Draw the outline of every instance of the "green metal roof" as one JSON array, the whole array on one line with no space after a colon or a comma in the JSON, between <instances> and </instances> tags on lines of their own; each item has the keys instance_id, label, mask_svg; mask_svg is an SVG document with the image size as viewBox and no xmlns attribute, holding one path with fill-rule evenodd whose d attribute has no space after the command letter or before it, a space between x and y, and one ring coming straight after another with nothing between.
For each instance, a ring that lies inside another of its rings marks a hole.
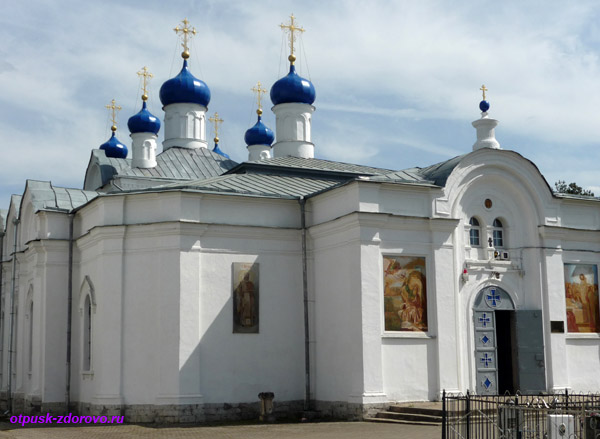
<instances>
[{"instance_id":1,"label":"green metal roof","mask_svg":"<svg viewBox=\"0 0 600 439\"><path fill-rule=\"evenodd\" d=\"M445 186L447 179L458 164L467 154L465 154L450 159L424 168L412 168L417 170L424 180L430 181L439 186Z\"/></svg>"},{"instance_id":2,"label":"green metal roof","mask_svg":"<svg viewBox=\"0 0 600 439\"><path fill-rule=\"evenodd\" d=\"M230 174L244 172L266 172L271 173L276 169L283 172L287 171L291 172L308 174L311 170L320 175L333 174L352 176L365 175L365 176L386 174L394 171L392 170L345 163L320 159L292 157L281 157L257 160L242 163L229 171Z\"/></svg>"},{"instance_id":3,"label":"green metal roof","mask_svg":"<svg viewBox=\"0 0 600 439\"><path fill-rule=\"evenodd\" d=\"M52 210L69 211L86 203L97 196L98 192L70 188L54 187L51 182L45 181L27 180L25 192L30 194L31 201L35 211L46 210Z\"/></svg>"},{"instance_id":4,"label":"green metal roof","mask_svg":"<svg viewBox=\"0 0 600 439\"><path fill-rule=\"evenodd\" d=\"M221 192L243 195L271 197L297 198L301 196L306 197L332 188L341 184L339 180L310 178L306 177L259 174L230 174L222 176L180 183L176 183L155 187L149 190L174 189L192 189L200 191Z\"/></svg>"},{"instance_id":5,"label":"green metal roof","mask_svg":"<svg viewBox=\"0 0 600 439\"><path fill-rule=\"evenodd\" d=\"M92 160L96 160L101 169L103 186L116 175L121 176L146 177L170 180L189 180L214 177L222 174L237 165L238 163L213 152L206 148L190 149L186 148L172 147L157 155L157 165L153 168L132 168L132 159L107 158L103 150L92 150Z\"/></svg>"},{"instance_id":6,"label":"green metal roof","mask_svg":"<svg viewBox=\"0 0 600 439\"><path fill-rule=\"evenodd\" d=\"M415 184L434 184L433 181L424 179L419 173L418 170L411 169L409 170L405 170L392 172L382 175L376 176L369 178L371 181L384 182L414 183Z\"/></svg>"}]
</instances>

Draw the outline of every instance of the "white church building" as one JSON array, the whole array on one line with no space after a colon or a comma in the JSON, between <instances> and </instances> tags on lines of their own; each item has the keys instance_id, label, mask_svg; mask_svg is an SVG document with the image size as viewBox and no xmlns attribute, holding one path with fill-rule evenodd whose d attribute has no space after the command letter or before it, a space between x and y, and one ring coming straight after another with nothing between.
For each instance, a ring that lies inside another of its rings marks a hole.
<instances>
[{"instance_id":1,"label":"white church building","mask_svg":"<svg viewBox=\"0 0 600 439\"><path fill-rule=\"evenodd\" d=\"M600 327L597 268L600 261L600 202L595 198L554 193L535 165L516 151L503 150L494 135L496 125L484 96L474 128L474 145L464 145L465 154L425 168L383 169L318 159L320 147L311 142L311 123L316 95L313 84L296 73L292 48L289 73L269 89L277 124L273 132L263 124L259 106L257 123L245 133L249 161L236 163L206 141L210 90L188 70L186 48L181 72L161 86L164 123L147 111L145 91L141 111L129 119L131 155L113 132L110 140L92 151L82 189L56 187L50 182L28 180L22 195L14 195L0 218L0 395L2 405L16 413L73 411L84 414L122 414L129 422L198 422L256 416L260 392L273 392L275 411L280 414L315 410L326 416L357 419L369 410L397 401L438 400L443 391L486 393L600 391ZM157 153L158 129L164 128L163 152Z\"/></svg>"}]
</instances>

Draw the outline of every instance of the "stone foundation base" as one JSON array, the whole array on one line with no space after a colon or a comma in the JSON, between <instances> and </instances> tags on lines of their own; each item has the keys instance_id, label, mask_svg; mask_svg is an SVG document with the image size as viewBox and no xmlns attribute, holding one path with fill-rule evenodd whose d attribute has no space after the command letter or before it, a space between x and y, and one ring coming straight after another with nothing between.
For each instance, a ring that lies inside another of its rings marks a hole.
<instances>
[{"instance_id":1,"label":"stone foundation base","mask_svg":"<svg viewBox=\"0 0 600 439\"><path fill-rule=\"evenodd\" d=\"M341 401L316 401L314 405L320 419L335 420L360 421L367 416L373 415L378 411L387 408L391 403L362 404L358 403L352 403Z\"/></svg>"},{"instance_id":2,"label":"stone foundation base","mask_svg":"<svg viewBox=\"0 0 600 439\"><path fill-rule=\"evenodd\" d=\"M164 405L141 404L129 405L96 405L88 403L77 403L73 413L82 416L92 415L100 416L104 415L108 417L115 416L125 416L125 422L132 423L156 423L160 424L183 423L213 423L250 420L258 420L260 413L260 402L253 403L235 403ZM304 401L275 401L274 406L275 419L282 420L293 418L300 419Z\"/></svg>"},{"instance_id":3,"label":"stone foundation base","mask_svg":"<svg viewBox=\"0 0 600 439\"><path fill-rule=\"evenodd\" d=\"M210 424L224 422L258 420L260 415L260 402L246 403L216 403L169 405L137 404L129 405L101 405L82 402L73 402L68 411L64 403L59 402L42 402L38 398L16 393L13 397L13 414L22 414L31 415L51 413L58 415L63 415L70 412L78 416L124 416L124 421L128 423L150 423L163 424L186 423L205 423ZM285 420L299 420L305 416L313 419L359 421L390 404L368 404L352 403L341 401L314 401L311 412L305 412L303 400L285 401L278 401L274 399L274 419L278 421ZM0 408L6 410L8 406L7 396L5 392L0 394Z\"/></svg>"},{"instance_id":4,"label":"stone foundation base","mask_svg":"<svg viewBox=\"0 0 600 439\"><path fill-rule=\"evenodd\" d=\"M65 402L42 402L41 407L41 414L51 413L54 415L66 415L71 411L67 409Z\"/></svg>"},{"instance_id":5,"label":"stone foundation base","mask_svg":"<svg viewBox=\"0 0 600 439\"><path fill-rule=\"evenodd\" d=\"M82 402L73 402L72 413L83 416L105 416L109 417L114 416L124 416L124 406L118 405L100 405Z\"/></svg>"},{"instance_id":6,"label":"stone foundation base","mask_svg":"<svg viewBox=\"0 0 600 439\"><path fill-rule=\"evenodd\" d=\"M54 412L52 403L42 403L41 398L37 396L26 395L22 393L14 393L12 400L12 412L15 413L30 415L35 415L50 411ZM9 401L8 394L6 391L0 393L0 410L5 411L10 409L11 402ZM64 404L58 403L62 410L59 414L61 414L64 410ZM50 408L46 408L49 404Z\"/></svg>"}]
</instances>

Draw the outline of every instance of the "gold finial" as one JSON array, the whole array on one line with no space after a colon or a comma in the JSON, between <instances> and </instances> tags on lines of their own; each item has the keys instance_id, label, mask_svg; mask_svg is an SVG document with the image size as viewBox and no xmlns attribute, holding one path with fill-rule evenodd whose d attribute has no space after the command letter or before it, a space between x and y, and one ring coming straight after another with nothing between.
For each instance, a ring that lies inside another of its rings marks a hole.
<instances>
[{"instance_id":1,"label":"gold finial","mask_svg":"<svg viewBox=\"0 0 600 439\"><path fill-rule=\"evenodd\" d=\"M289 37L290 43L291 54L288 58L291 64L294 64L296 58L294 54L294 45L295 37L294 32L298 32L302 33L306 30L300 27L296 27L294 20L295 18L293 14L291 14L290 19L290 24L288 25L281 24L280 26L283 31L288 31L290 35Z\"/></svg>"},{"instance_id":2,"label":"gold finial","mask_svg":"<svg viewBox=\"0 0 600 439\"><path fill-rule=\"evenodd\" d=\"M122 107L120 106L115 105L116 103L115 99L112 99L111 103L112 104L104 106L108 109L111 110L112 120L113 125L111 127L112 132L116 132L117 128L116 123L116 113L122 109Z\"/></svg>"},{"instance_id":3,"label":"gold finial","mask_svg":"<svg viewBox=\"0 0 600 439\"><path fill-rule=\"evenodd\" d=\"M251 90L257 94L257 103L258 107L257 109L257 113L259 116L262 115L262 105L261 101L262 97L262 94L266 93L267 91L266 89L262 88L261 89L262 85L259 80L256 86L251 89Z\"/></svg>"},{"instance_id":4,"label":"gold finial","mask_svg":"<svg viewBox=\"0 0 600 439\"><path fill-rule=\"evenodd\" d=\"M483 100L486 100L486 96L485 94L487 90L488 92L488 89L484 86L486 85L481 85L483 86L479 89L483 92Z\"/></svg>"},{"instance_id":5,"label":"gold finial","mask_svg":"<svg viewBox=\"0 0 600 439\"><path fill-rule=\"evenodd\" d=\"M182 33L183 37L183 41L182 45L184 49L181 55L186 60L189 58L190 54L188 46L188 38L196 34L195 28L189 26L189 21L185 17L182 23L184 27L177 26L174 30L177 34Z\"/></svg>"},{"instance_id":6,"label":"gold finial","mask_svg":"<svg viewBox=\"0 0 600 439\"><path fill-rule=\"evenodd\" d=\"M215 137L214 138L215 143L219 142L218 134L218 130L219 124L224 122L224 120L219 117L218 112L215 112L213 116L209 118L209 122L213 122L214 126Z\"/></svg>"},{"instance_id":7,"label":"gold finial","mask_svg":"<svg viewBox=\"0 0 600 439\"><path fill-rule=\"evenodd\" d=\"M143 77L143 92L142 99L143 101L147 101L148 97L147 90L147 86L149 79L153 77L153 73L152 75L148 70L146 66L144 66L141 71L137 72L137 76Z\"/></svg>"}]
</instances>

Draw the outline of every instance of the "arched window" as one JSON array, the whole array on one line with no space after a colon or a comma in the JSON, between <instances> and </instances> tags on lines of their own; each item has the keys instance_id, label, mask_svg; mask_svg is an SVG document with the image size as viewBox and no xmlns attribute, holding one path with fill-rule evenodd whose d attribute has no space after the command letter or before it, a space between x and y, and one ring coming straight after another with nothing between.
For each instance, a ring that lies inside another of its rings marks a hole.
<instances>
[{"instance_id":1,"label":"arched window","mask_svg":"<svg viewBox=\"0 0 600 439\"><path fill-rule=\"evenodd\" d=\"M480 232L481 230L479 221L474 217L471 217L470 221L469 222L470 226L469 235L469 241L470 245L474 247L478 247L481 245L480 240Z\"/></svg>"},{"instance_id":2,"label":"arched window","mask_svg":"<svg viewBox=\"0 0 600 439\"><path fill-rule=\"evenodd\" d=\"M500 219L496 218L493 222L492 239L493 237L493 246L496 248L500 248L504 247L504 240L503 225Z\"/></svg>"},{"instance_id":3,"label":"arched window","mask_svg":"<svg viewBox=\"0 0 600 439\"><path fill-rule=\"evenodd\" d=\"M83 366L83 371L91 371L91 333L92 329L91 322L91 305L90 296L86 295L83 311Z\"/></svg>"}]
</instances>

